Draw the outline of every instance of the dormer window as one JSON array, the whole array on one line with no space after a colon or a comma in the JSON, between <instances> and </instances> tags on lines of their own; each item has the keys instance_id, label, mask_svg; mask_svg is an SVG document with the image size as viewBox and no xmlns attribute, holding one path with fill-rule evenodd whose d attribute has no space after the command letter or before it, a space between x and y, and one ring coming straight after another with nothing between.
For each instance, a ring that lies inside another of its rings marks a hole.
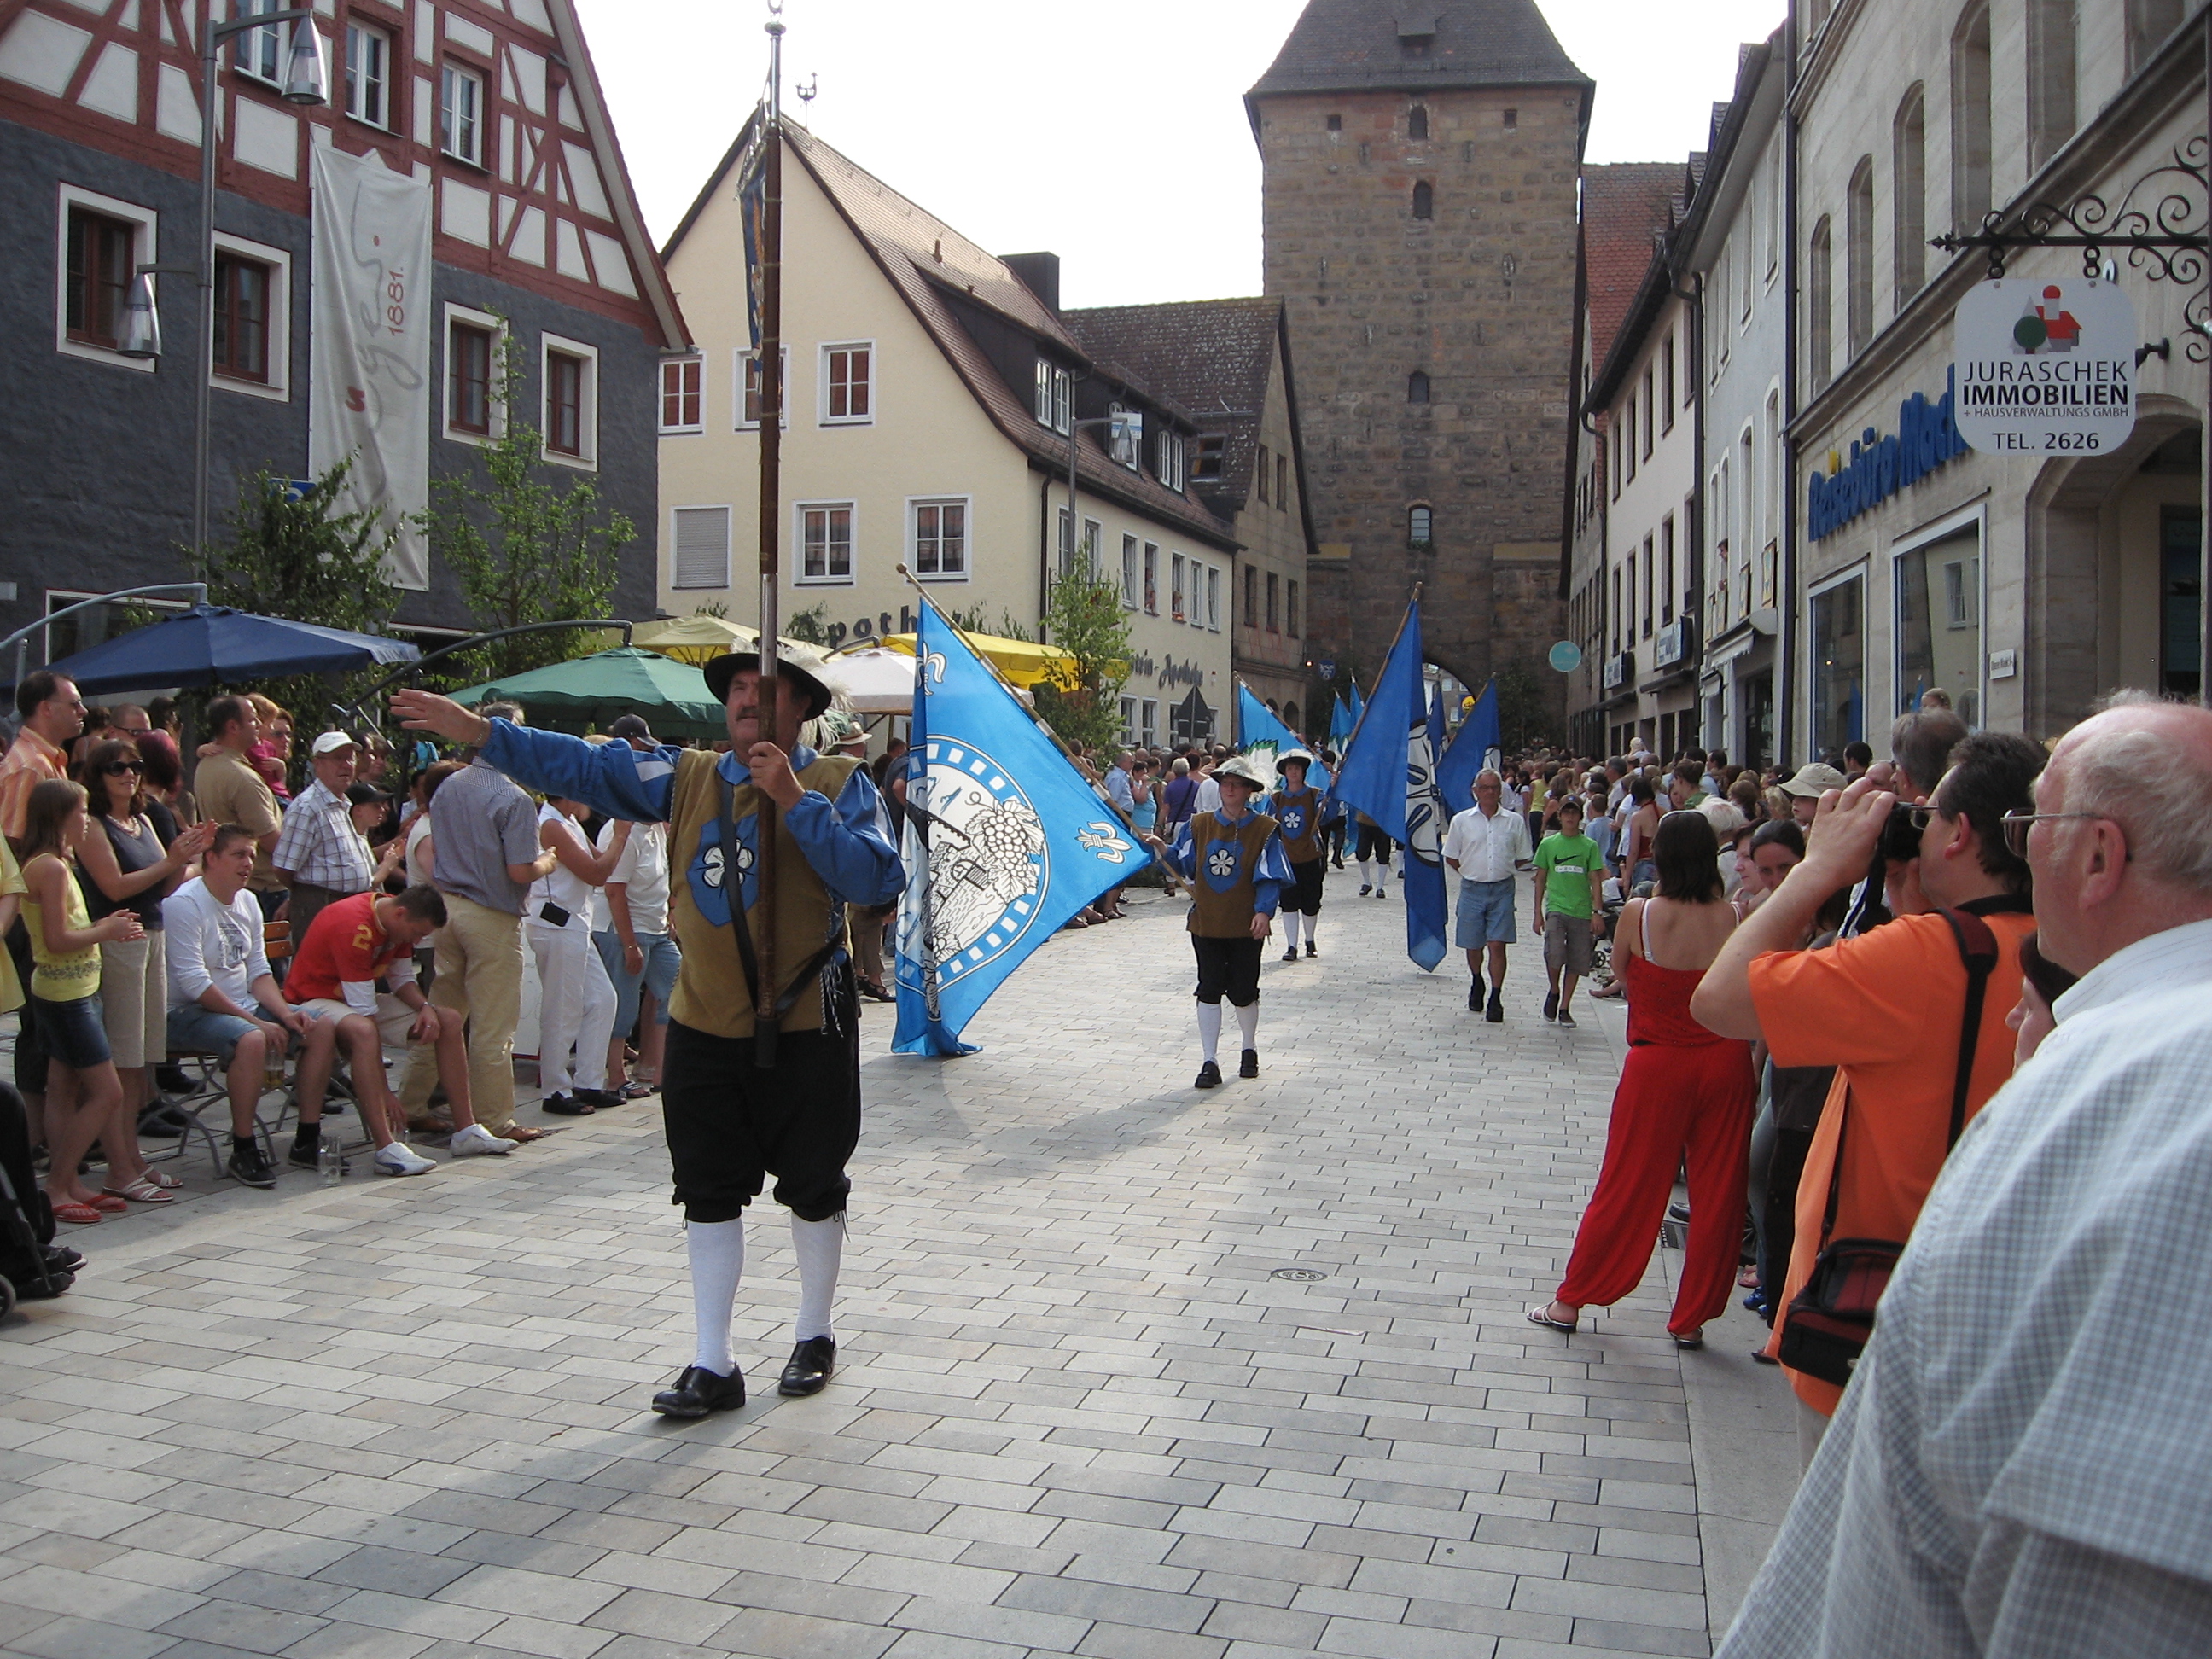
<instances>
[{"instance_id":1,"label":"dormer window","mask_svg":"<svg viewBox=\"0 0 2212 1659\"><path fill-rule=\"evenodd\" d=\"M1064 435L1071 430L1072 378L1069 371L1040 357L1036 366L1035 413L1038 422Z\"/></svg>"},{"instance_id":2,"label":"dormer window","mask_svg":"<svg viewBox=\"0 0 2212 1659\"><path fill-rule=\"evenodd\" d=\"M1402 52L1413 57L1426 56L1434 42L1439 20L1433 15L1399 18L1397 26L1398 40Z\"/></svg>"}]
</instances>

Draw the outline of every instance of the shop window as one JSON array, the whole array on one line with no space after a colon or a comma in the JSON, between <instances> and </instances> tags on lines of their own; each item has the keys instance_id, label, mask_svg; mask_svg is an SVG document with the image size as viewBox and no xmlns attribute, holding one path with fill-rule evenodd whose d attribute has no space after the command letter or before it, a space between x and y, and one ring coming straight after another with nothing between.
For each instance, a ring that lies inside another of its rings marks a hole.
<instances>
[{"instance_id":1,"label":"shop window","mask_svg":"<svg viewBox=\"0 0 2212 1659\"><path fill-rule=\"evenodd\" d=\"M1813 594L1809 605L1811 751L1814 758L1840 769L1844 745L1864 738L1865 638L1863 610L1865 578L1861 573Z\"/></svg>"}]
</instances>

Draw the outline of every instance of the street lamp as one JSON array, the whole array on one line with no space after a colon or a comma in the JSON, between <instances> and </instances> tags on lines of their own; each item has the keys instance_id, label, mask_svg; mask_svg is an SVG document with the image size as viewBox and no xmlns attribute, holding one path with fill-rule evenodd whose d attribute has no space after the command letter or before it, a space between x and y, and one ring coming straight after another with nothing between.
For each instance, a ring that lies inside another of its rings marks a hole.
<instances>
[{"instance_id":1,"label":"street lamp","mask_svg":"<svg viewBox=\"0 0 2212 1659\"><path fill-rule=\"evenodd\" d=\"M285 101L308 107L329 102L330 76L325 47L310 7L262 11L218 22L212 14L217 0L209 0L208 15L201 29L201 207L197 266L139 265L127 300L118 349L124 356L157 359L163 347L152 278L158 274L193 275L198 279L200 319L195 405L192 546L202 547L208 539L215 282L215 214L217 178L217 102L221 44L239 33L293 24L281 91Z\"/></svg>"}]
</instances>

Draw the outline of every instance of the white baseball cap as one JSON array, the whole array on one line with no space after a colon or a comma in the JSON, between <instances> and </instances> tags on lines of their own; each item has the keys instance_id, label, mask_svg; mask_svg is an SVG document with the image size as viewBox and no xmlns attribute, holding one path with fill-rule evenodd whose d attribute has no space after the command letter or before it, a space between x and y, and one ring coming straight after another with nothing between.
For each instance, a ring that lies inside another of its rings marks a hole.
<instances>
[{"instance_id":1,"label":"white baseball cap","mask_svg":"<svg viewBox=\"0 0 2212 1659\"><path fill-rule=\"evenodd\" d=\"M330 731L319 735L314 740L311 749L311 756L317 757L343 749L358 749L357 739L343 731Z\"/></svg>"}]
</instances>

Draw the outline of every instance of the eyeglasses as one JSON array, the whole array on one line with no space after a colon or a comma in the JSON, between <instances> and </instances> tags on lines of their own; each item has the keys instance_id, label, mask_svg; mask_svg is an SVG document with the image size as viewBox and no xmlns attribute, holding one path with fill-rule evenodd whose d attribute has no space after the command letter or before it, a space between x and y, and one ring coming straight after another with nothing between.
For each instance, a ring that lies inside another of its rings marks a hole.
<instances>
[{"instance_id":1,"label":"eyeglasses","mask_svg":"<svg viewBox=\"0 0 2212 1659\"><path fill-rule=\"evenodd\" d=\"M1936 817L1939 815L1940 810L1931 805L1902 805L1896 809L1905 814L1915 831L1924 832Z\"/></svg>"},{"instance_id":2,"label":"eyeglasses","mask_svg":"<svg viewBox=\"0 0 2212 1659\"><path fill-rule=\"evenodd\" d=\"M103 769L106 775L112 776L143 774L143 769L142 762L118 760L106 763Z\"/></svg>"},{"instance_id":3,"label":"eyeglasses","mask_svg":"<svg viewBox=\"0 0 2212 1659\"><path fill-rule=\"evenodd\" d=\"M2081 812L2024 813L2015 811L2006 813L2000 820L2001 831L2007 848L2015 857L2027 859L2028 837L2033 823L2039 821L2075 819L2118 823L2104 815ZM2132 861L2132 854L2130 850L2126 859Z\"/></svg>"}]
</instances>

